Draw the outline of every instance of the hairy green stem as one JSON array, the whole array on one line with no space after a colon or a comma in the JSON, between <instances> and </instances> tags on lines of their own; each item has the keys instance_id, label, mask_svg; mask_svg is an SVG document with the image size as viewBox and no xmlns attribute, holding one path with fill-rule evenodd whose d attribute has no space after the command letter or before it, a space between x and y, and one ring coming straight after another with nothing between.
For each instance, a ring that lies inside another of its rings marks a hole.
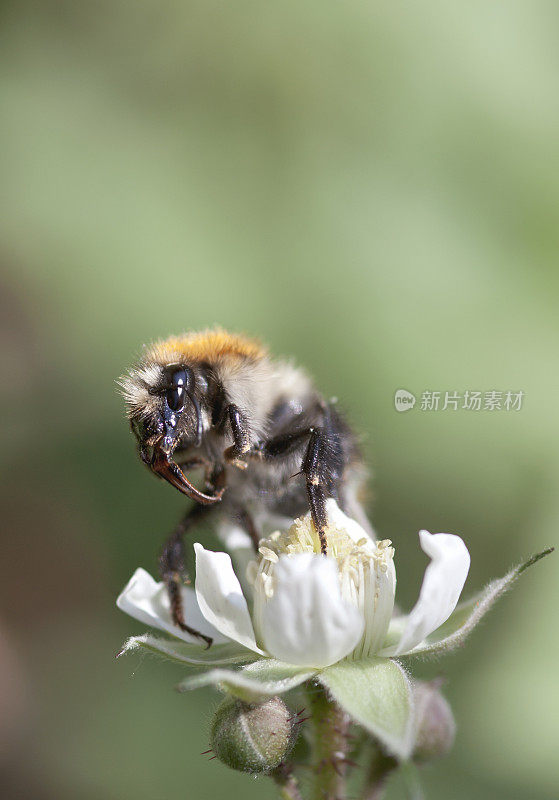
<instances>
[{"instance_id":1,"label":"hairy green stem","mask_svg":"<svg viewBox=\"0 0 559 800\"><path fill-rule=\"evenodd\" d=\"M412 762L406 762L400 765L400 772L406 786L408 800L424 800L424 795L422 789L419 772L417 766Z\"/></svg>"},{"instance_id":2,"label":"hairy green stem","mask_svg":"<svg viewBox=\"0 0 559 800\"><path fill-rule=\"evenodd\" d=\"M398 762L392 757L383 753L379 748L375 746L371 759L363 791L363 800L380 800L384 795L386 786L386 782L393 770L397 768Z\"/></svg>"},{"instance_id":3,"label":"hairy green stem","mask_svg":"<svg viewBox=\"0 0 559 800\"><path fill-rule=\"evenodd\" d=\"M312 795L312 800L345 800L345 777L347 769L346 753L347 749L347 736L349 725L349 719L346 713L333 701L329 699L324 689L311 686L308 691L313 731L313 757L314 785Z\"/></svg>"},{"instance_id":4,"label":"hairy green stem","mask_svg":"<svg viewBox=\"0 0 559 800\"><path fill-rule=\"evenodd\" d=\"M272 776L276 783L279 791L279 795L282 800L303 800L299 790L298 782L289 765L282 765L275 770Z\"/></svg>"}]
</instances>

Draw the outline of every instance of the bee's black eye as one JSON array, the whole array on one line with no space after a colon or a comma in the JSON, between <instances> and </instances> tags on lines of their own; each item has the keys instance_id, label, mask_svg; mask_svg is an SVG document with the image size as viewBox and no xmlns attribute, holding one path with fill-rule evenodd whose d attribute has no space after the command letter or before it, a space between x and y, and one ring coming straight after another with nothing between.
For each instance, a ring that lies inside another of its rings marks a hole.
<instances>
[{"instance_id":1,"label":"bee's black eye","mask_svg":"<svg viewBox=\"0 0 559 800\"><path fill-rule=\"evenodd\" d=\"M166 398L167 404L172 411L178 412L182 410L184 406L184 397L185 393L183 388L179 386L180 387L174 387L166 390Z\"/></svg>"},{"instance_id":2,"label":"bee's black eye","mask_svg":"<svg viewBox=\"0 0 559 800\"><path fill-rule=\"evenodd\" d=\"M166 391L166 400L170 410L177 412L181 411L183 409L185 401L185 393L188 381L187 375L185 369L177 369L171 374L170 379L171 386Z\"/></svg>"},{"instance_id":3,"label":"bee's black eye","mask_svg":"<svg viewBox=\"0 0 559 800\"><path fill-rule=\"evenodd\" d=\"M186 370L182 368L176 370L171 374L170 379L172 386L179 386L186 387L188 380Z\"/></svg>"}]
</instances>

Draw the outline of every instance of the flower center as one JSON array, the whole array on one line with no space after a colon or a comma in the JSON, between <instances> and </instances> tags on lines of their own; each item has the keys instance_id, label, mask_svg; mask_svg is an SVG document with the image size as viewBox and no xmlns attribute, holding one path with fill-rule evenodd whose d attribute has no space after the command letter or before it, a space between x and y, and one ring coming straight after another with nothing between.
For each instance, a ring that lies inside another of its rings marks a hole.
<instances>
[{"instance_id":1,"label":"flower center","mask_svg":"<svg viewBox=\"0 0 559 800\"><path fill-rule=\"evenodd\" d=\"M326 529L327 557L333 559L337 564L342 597L360 610L365 621L364 635L349 658L362 658L372 655L381 648L392 616L395 589L394 550L389 539L375 542L366 536L358 539L352 538L347 531L331 525ZM296 519L286 532L277 531L261 542L256 560L249 563L246 576L254 589L254 614L257 631L261 633L260 621L262 604L274 595L275 583L274 571L280 557L301 553L321 554L320 541L309 515Z\"/></svg>"}]
</instances>

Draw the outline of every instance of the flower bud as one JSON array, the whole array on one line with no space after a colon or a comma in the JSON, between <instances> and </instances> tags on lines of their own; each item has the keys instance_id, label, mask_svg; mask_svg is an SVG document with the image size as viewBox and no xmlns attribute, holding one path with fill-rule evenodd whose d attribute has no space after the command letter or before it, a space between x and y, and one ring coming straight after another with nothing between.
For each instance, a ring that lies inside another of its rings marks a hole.
<instances>
[{"instance_id":1,"label":"flower bud","mask_svg":"<svg viewBox=\"0 0 559 800\"><path fill-rule=\"evenodd\" d=\"M454 742L456 729L453 714L449 704L440 691L440 681L426 682L418 681L414 687L414 695L416 710L416 741L413 754L414 761L425 762L446 755L450 750Z\"/></svg>"},{"instance_id":2,"label":"flower bud","mask_svg":"<svg viewBox=\"0 0 559 800\"><path fill-rule=\"evenodd\" d=\"M250 704L229 696L218 708L211 725L211 746L215 755L225 764L235 770L252 773L265 773L275 769L287 758L295 742L297 734L297 723L292 720L293 715L280 697L273 697L262 703Z\"/></svg>"}]
</instances>

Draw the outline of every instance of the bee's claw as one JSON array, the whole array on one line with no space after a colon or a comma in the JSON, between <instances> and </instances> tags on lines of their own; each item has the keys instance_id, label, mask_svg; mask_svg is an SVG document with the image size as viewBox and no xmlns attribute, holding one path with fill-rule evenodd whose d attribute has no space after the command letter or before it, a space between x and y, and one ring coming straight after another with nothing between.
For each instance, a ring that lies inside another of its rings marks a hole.
<instances>
[{"instance_id":1,"label":"bee's claw","mask_svg":"<svg viewBox=\"0 0 559 800\"><path fill-rule=\"evenodd\" d=\"M175 622L180 629L185 632L198 639L202 640L206 645L205 649L209 649L213 643L213 638L203 634L200 632L192 628L185 623L176 619Z\"/></svg>"}]
</instances>

